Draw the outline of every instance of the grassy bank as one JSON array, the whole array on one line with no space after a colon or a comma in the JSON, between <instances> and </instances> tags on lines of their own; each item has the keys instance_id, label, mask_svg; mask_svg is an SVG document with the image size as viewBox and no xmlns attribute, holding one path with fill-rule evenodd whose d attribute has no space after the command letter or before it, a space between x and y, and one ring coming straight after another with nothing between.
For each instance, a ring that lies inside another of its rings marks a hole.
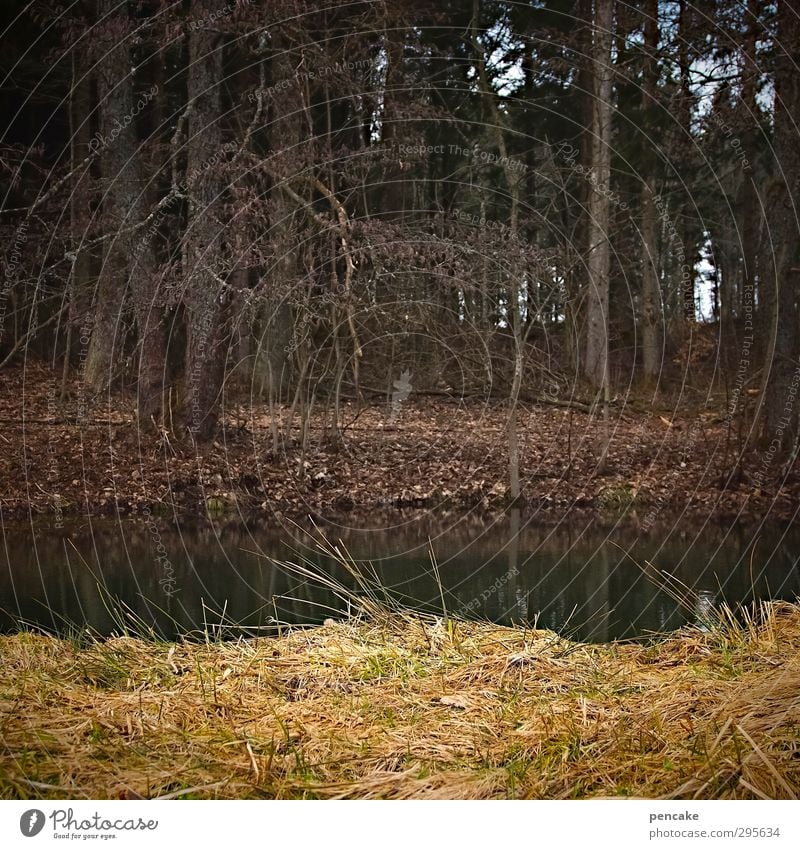
<instances>
[{"instance_id":1,"label":"grassy bank","mask_svg":"<svg viewBox=\"0 0 800 849\"><path fill-rule=\"evenodd\" d=\"M776 603L760 607L757 619L743 627L723 621L707 632L689 631L646 645L586 645L568 642L549 632L467 623L446 623L393 614L239 643L162 644L125 638L87 644L30 634L0 637L0 740L0 796L7 798L271 797L288 798L565 798L603 796L730 798L796 798L800 792L800 607Z\"/></svg>"}]
</instances>

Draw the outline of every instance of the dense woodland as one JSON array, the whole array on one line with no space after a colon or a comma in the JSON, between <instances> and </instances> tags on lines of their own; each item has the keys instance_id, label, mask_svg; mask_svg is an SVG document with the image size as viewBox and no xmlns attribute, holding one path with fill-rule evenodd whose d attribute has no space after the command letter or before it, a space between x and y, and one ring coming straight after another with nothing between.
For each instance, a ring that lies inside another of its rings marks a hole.
<instances>
[{"instance_id":1,"label":"dense woodland","mask_svg":"<svg viewBox=\"0 0 800 849\"><path fill-rule=\"evenodd\" d=\"M800 799L800 463L800 68L800 0L167 0L2 0L0 27L0 608L0 799L37 799L18 821L23 836L110 838L128 825L74 820L70 800L274 799L651 799L650 840L706 834L768 840L796 833L788 807L761 817L708 818L698 799ZM567 845L604 845L603 821L563 815L548 826ZM640 809L616 816L607 845L640 845L647 824ZM486 843L475 818L424 831L429 842ZM359 847L372 833L322 821L323 840Z\"/></svg>"},{"instance_id":2,"label":"dense woodland","mask_svg":"<svg viewBox=\"0 0 800 849\"><path fill-rule=\"evenodd\" d=\"M213 440L230 398L264 404L271 412L271 438L277 451L292 424L319 416L333 441L340 432L342 401L383 397L400 403L411 393L499 399L507 406L511 493L519 492L515 415L519 402L588 405L606 417L616 397L670 393L701 405L686 388L723 391L728 421L746 414L749 442L790 465L797 449L800 328L798 324L800 108L800 18L793 2L546 0L540 2L275 0L7 0L0 76L3 274L0 302L0 370L40 360L56 375L52 396L74 402L78 420L109 389L135 398L139 427L202 443Z\"/></svg>"}]
</instances>

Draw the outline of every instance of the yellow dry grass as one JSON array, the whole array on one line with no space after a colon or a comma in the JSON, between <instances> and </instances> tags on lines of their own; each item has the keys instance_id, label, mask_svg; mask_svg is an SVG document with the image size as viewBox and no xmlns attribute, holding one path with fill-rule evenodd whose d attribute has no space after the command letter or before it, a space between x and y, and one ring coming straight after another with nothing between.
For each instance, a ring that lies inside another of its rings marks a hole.
<instances>
[{"instance_id":1,"label":"yellow dry grass","mask_svg":"<svg viewBox=\"0 0 800 849\"><path fill-rule=\"evenodd\" d=\"M336 623L271 638L222 643L160 643L121 638L80 646L76 642L26 633L0 638L0 796L7 798L155 798L564 798L619 796L687 798L797 798L800 787L800 607L772 602L744 626L721 623L709 632L686 631L650 644L588 645L569 642L550 632L431 620L396 614Z\"/></svg>"}]
</instances>

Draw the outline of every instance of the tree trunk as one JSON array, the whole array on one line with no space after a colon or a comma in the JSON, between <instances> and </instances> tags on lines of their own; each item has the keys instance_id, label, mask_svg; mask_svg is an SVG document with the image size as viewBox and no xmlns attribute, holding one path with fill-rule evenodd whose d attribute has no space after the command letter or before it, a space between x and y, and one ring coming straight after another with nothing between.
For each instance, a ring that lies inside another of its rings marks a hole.
<instances>
[{"instance_id":1,"label":"tree trunk","mask_svg":"<svg viewBox=\"0 0 800 849\"><path fill-rule=\"evenodd\" d=\"M680 93L677 105L679 138L678 147L678 160L690 165L694 157L694 143L691 132L692 106L690 67L690 46L692 42L693 8L688 0L679 0L678 40L678 53L680 81ZM678 324L682 336L690 333L696 321L696 309L694 285L694 244L686 221L688 216L678 215L677 229L685 256L685 265L690 273L684 277L684 270L676 262L675 267L675 277L680 307L678 314L680 318Z\"/></svg>"},{"instance_id":2,"label":"tree trunk","mask_svg":"<svg viewBox=\"0 0 800 849\"><path fill-rule=\"evenodd\" d=\"M187 320L185 419L189 431L201 442L211 441L216 430L219 400L224 370L221 321L223 228L222 187L217 163L207 167L209 161L222 147L221 127L222 41L215 27L202 25L192 29L189 36L188 98L189 106L187 153L187 180L189 200L189 213L184 244L184 302ZM216 0L193 0L190 17L200 21L208 20L217 8Z\"/></svg>"},{"instance_id":3,"label":"tree trunk","mask_svg":"<svg viewBox=\"0 0 800 849\"><path fill-rule=\"evenodd\" d=\"M124 208L120 203L119 188L126 175L126 159L120 158L120 149L126 146L123 138L99 147L100 169L100 193L103 200L101 221L105 235L110 237L103 244L102 263L95 297L93 328L83 374L85 385L94 393L104 391L111 383L114 351L118 343L125 295L126 259L120 241L121 222L124 216ZM100 59L98 70L97 85L100 108L100 137L106 140L116 136L115 120L125 120L124 91L125 85L117 86L118 81L128 79L129 67L123 49L113 47L123 41L126 28L126 16L113 14L115 3L110 0L97 0L98 19L105 19L96 28L95 41Z\"/></svg>"},{"instance_id":4,"label":"tree trunk","mask_svg":"<svg viewBox=\"0 0 800 849\"><path fill-rule=\"evenodd\" d=\"M402 104L406 96L403 87L403 60L405 31L396 15L390 13L387 17L387 27L384 33L384 45L386 62L385 83L383 94L383 109L381 115L381 141L388 147L394 147L398 138L398 129L401 125L398 104ZM373 208L381 211L381 217L385 220L401 220L404 214L406 189L407 188L402 167L396 157L387 157L384 167L382 183L376 187L377 203L371 204Z\"/></svg>"},{"instance_id":5,"label":"tree trunk","mask_svg":"<svg viewBox=\"0 0 800 849\"><path fill-rule=\"evenodd\" d=\"M513 503L521 496L517 411L524 374L524 353L528 334L534 323L528 322L527 330L523 332L520 304L520 271L512 270L509 281L509 295L508 318L514 345L514 359L513 376L509 402L509 416L507 430L509 473L509 496ZM501 157L505 182L511 201L509 220L509 237L515 240L518 232L519 196L521 178L510 165L503 129L504 122L496 103L487 74L485 58L478 37L478 28L480 7L479 0L473 0L473 12L471 28L471 38L476 57L480 89L489 108L491 125L494 129L495 140Z\"/></svg>"},{"instance_id":6,"label":"tree trunk","mask_svg":"<svg viewBox=\"0 0 800 849\"><path fill-rule=\"evenodd\" d=\"M662 324L661 297L657 267L658 259L658 225L655 205L656 187L655 168L657 162L652 150L657 141L653 138L654 122L647 119L654 114L656 108L657 82L657 68L656 55L659 43L658 0L648 0L645 8L644 49L646 55L642 91L642 113L644 125L642 129L645 136L645 160L643 164L645 176L641 196L641 226L643 254L642 261L642 351L644 376L648 382L658 377L661 364L661 328Z\"/></svg>"},{"instance_id":7,"label":"tree trunk","mask_svg":"<svg viewBox=\"0 0 800 849\"><path fill-rule=\"evenodd\" d=\"M759 252L759 237L761 221L761 205L753 177L752 164L749 159L754 157L758 143L758 124L760 111L756 100L758 73L757 57L757 39L759 28L759 0L747 0L747 31L743 50L742 83L742 102L747 126L743 134L743 149L748 161L746 168L742 162L743 173L737 206L741 241L742 268L741 273L741 313L743 317L745 336L753 335L755 321L756 299L756 257Z\"/></svg>"},{"instance_id":8,"label":"tree trunk","mask_svg":"<svg viewBox=\"0 0 800 849\"><path fill-rule=\"evenodd\" d=\"M138 332L137 406L141 425L146 427L151 417L160 414L165 354L164 334L160 308L156 301L157 267L151 238L138 227L149 214L144 193L145 182L140 158L136 119L154 96L152 90L135 94L128 35L131 25L125 6L120 13L117 0L98 0L98 13L105 19L96 36L105 51L98 71L102 139L97 141L103 178L103 223L112 236L105 243L94 330L86 367L86 383L97 392L107 386L125 298L130 287Z\"/></svg>"},{"instance_id":9,"label":"tree trunk","mask_svg":"<svg viewBox=\"0 0 800 849\"><path fill-rule=\"evenodd\" d=\"M71 333L72 329L80 327L82 308L88 308L91 294L92 254L83 244L89 239L90 206L92 197L92 181L89 165L78 172L78 164L84 161L89 155L92 103L90 77L86 72L90 63L75 51L73 55L73 83L70 90L70 125L71 169L76 172L70 199L71 246L74 255L67 295L69 299L68 320L69 329L62 374L61 401L65 399L71 351L70 339L78 337L79 333Z\"/></svg>"},{"instance_id":10,"label":"tree trunk","mask_svg":"<svg viewBox=\"0 0 800 849\"><path fill-rule=\"evenodd\" d=\"M566 279L566 293L564 337L568 363L568 371L573 374L583 374L583 331L586 314L586 304L584 295L589 289L588 271L581 259L588 255L590 244L588 206L591 187L587 180L579 180L575 192L575 202L567 199L567 205L575 210L574 238L567 239L564 261L565 266L570 269ZM592 143L591 132L593 109L592 83L593 75L591 57L592 52L593 12L593 0L575 0L577 34L576 39L579 61L577 90L580 102L579 112L583 121L579 139L579 162L584 174L591 170Z\"/></svg>"},{"instance_id":11,"label":"tree trunk","mask_svg":"<svg viewBox=\"0 0 800 849\"><path fill-rule=\"evenodd\" d=\"M614 0L596 0L593 34L592 59L594 100L593 104L591 150L592 184L588 205L589 252L587 266L589 276L587 300L587 335L584 374L596 388L603 388L609 381L609 314L610 243L609 238L610 214L611 90L612 84L611 54Z\"/></svg>"},{"instance_id":12,"label":"tree trunk","mask_svg":"<svg viewBox=\"0 0 800 849\"><path fill-rule=\"evenodd\" d=\"M771 234L775 250L773 256L773 282L775 314L773 357L765 364L769 371L766 402L765 436L775 447L776 454L786 454L792 447L798 431L798 409L796 380L800 373L797 363L799 330L796 297L800 287L800 257L797 252L800 241L797 200L800 183L800 146L795 121L800 112L800 80L793 59L800 47L800 20L792 2L781 0L778 4L778 33L776 41L775 104L775 153L777 174L768 200L771 217Z\"/></svg>"},{"instance_id":13,"label":"tree trunk","mask_svg":"<svg viewBox=\"0 0 800 849\"><path fill-rule=\"evenodd\" d=\"M310 355L305 340L306 328L299 328L295 337L293 307L302 297L298 282L302 276L298 232L298 213L305 214L294 191L294 197L283 187L290 187L304 168L303 157L309 149L304 145L303 108L307 103L299 82L293 79L293 58L289 51L289 40L277 33L274 39L275 52L270 63L271 77L276 80L291 80L292 84L277 91L272 99L273 119L267 131L266 142L271 160L278 163L270 194L270 241L275 260L271 266L271 277L259 317L260 324L259 367L266 376L270 403L290 400L289 377L294 364L299 381L305 380L303 358ZM291 420L287 426L290 435Z\"/></svg>"}]
</instances>

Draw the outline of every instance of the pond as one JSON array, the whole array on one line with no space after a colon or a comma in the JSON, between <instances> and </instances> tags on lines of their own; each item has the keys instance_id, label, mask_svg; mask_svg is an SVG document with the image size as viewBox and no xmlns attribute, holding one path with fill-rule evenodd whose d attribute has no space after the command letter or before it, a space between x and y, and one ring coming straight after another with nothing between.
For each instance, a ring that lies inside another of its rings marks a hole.
<instances>
[{"instance_id":1,"label":"pond","mask_svg":"<svg viewBox=\"0 0 800 849\"><path fill-rule=\"evenodd\" d=\"M710 606L723 600L732 605L758 598L796 599L800 592L800 530L799 526L694 524L683 518L644 531L634 523L619 524L590 517L566 517L560 524L543 526L513 511L497 518L422 512L322 521L317 526L331 543L342 544L360 570L397 602L414 609L510 624L536 624L575 638L595 642L642 637L702 621ZM85 627L100 635L149 629L168 639L191 631L220 636L271 634L287 624L312 624L346 615L349 603L319 581L299 575L285 563L308 561L316 571L359 593L356 580L315 544L313 527L220 521L176 523L154 519L79 520L58 529L46 521L4 526L0 584L0 628L8 632L22 623L58 633Z\"/></svg>"}]
</instances>

